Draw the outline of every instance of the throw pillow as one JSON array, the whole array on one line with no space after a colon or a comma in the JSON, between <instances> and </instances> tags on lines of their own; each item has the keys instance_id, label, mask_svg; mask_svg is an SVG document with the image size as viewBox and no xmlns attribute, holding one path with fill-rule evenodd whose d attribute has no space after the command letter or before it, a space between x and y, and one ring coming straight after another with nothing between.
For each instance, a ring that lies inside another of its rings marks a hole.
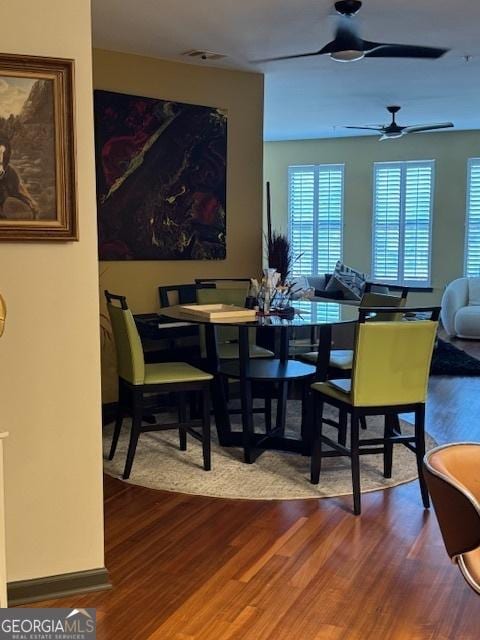
<instances>
[{"instance_id":1,"label":"throw pillow","mask_svg":"<svg viewBox=\"0 0 480 640\"><path fill-rule=\"evenodd\" d=\"M366 274L347 266L340 261L338 261L333 274L325 289L327 291L336 291L340 290L344 292L345 299L356 300L360 300L364 289L367 278Z\"/></svg>"}]
</instances>

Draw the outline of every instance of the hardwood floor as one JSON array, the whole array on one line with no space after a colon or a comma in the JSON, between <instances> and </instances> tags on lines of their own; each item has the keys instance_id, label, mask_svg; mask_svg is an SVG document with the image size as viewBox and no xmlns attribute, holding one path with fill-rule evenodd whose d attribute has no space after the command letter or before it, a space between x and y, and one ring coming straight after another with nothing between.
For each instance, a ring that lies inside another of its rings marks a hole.
<instances>
[{"instance_id":1,"label":"hardwood floor","mask_svg":"<svg viewBox=\"0 0 480 640\"><path fill-rule=\"evenodd\" d=\"M442 543L434 513L423 511L417 482L362 497L362 516L356 519L351 513L351 497L323 500L260 502L223 500L160 492L128 485L109 477L105 478L106 562L115 587L112 591L42 603L38 606L97 607L99 640L478 640L480 636L480 598L468 588L456 567L450 564ZM432 378L426 429L440 442L468 439L480 441L480 378ZM480 356L480 343L455 343Z\"/></svg>"}]
</instances>

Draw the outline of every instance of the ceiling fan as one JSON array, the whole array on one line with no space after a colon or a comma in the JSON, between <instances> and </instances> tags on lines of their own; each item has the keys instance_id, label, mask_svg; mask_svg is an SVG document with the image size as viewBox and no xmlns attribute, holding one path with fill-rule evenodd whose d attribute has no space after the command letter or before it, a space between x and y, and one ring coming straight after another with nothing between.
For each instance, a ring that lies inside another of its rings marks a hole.
<instances>
[{"instance_id":1,"label":"ceiling fan","mask_svg":"<svg viewBox=\"0 0 480 640\"><path fill-rule=\"evenodd\" d=\"M364 40L359 35L353 18L362 6L361 0L338 0L334 6L340 17L334 40L329 43L321 49L317 51L264 59L253 61L258 63L299 58L328 54L336 61L349 62L359 60L365 57L376 58L384 57L397 58L422 58L437 59L446 53L448 49L421 46L375 42Z\"/></svg>"},{"instance_id":2,"label":"ceiling fan","mask_svg":"<svg viewBox=\"0 0 480 640\"><path fill-rule=\"evenodd\" d=\"M409 133L417 133L454 127L453 123L449 122L433 124L402 126L398 125L396 121L396 114L400 111L401 107L399 106L386 106L387 110L392 116L392 122L388 125L347 126L343 128L369 130L376 131L382 134L379 141L390 139L400 138Z\"/></svg>"}]
</instances>

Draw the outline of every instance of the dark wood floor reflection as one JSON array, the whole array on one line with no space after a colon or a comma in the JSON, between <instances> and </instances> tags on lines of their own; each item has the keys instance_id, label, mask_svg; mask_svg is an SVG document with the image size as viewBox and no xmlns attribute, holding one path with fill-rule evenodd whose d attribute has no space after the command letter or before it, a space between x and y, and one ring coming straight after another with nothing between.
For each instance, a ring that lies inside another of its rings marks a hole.
<instances>
[{"instance_id":1,"label":"dark wood floor reflection","mask_svg":"<svg viewBox=\"0 0 480 640\"><path fill-rule=\"evenodd\" d=\"M365 495L359 519L351 515L351 497L323 500L256 502L213 499L159 492L125 484L106 477L106 556L114 587L112 591L46 603L42 606L96 607L99 620L98 640L431 640L477 640L480 636L480 598L470 591L444 551L434 513L423 511L417 483ZM480 378L432 378L427 428L439 442L480 439ZM457 343L480 356L479 343Z\"/></svg>"}]
</instances>

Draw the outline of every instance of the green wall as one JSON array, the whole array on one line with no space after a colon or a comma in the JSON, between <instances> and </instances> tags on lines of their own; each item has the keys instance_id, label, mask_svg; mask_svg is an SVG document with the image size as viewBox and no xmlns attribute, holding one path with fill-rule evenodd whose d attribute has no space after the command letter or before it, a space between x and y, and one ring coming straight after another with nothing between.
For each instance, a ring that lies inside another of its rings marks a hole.
<instances>
[{"instance_id":1,"label":"green wall","mask_svg":"<svg viewBox=\"0 0 480 640\"><path fill-rule=\"evenodd\" d=\"M440 301L443 290L447 283L463 274L466 201L467 158L480 156L480 131L409 135L403 139L381 142L375 137L307 140L265 143L264 160L265 181L271 181L273 226L278 230L288 231L287 169L290 164L300 164L345 163L344 224L344 262L370 274L371 267L373 162L435 159L435 181L432 248L432 281L433 293L411 293L412 302L424 304Z\"/></svg>"}]
</instances>

